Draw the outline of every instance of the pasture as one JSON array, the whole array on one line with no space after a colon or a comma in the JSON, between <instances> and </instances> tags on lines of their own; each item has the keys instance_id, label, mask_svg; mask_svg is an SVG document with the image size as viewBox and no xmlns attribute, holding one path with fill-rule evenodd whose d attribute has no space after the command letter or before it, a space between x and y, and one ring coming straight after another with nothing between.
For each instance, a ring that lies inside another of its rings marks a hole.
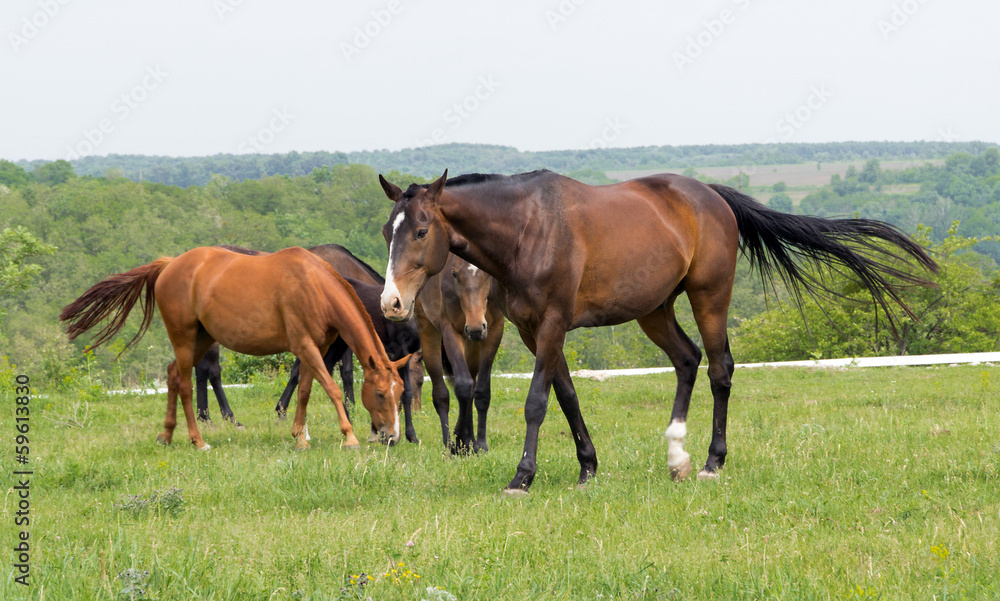
<instances>
[{"instance_id":1,"label":"pasture","mask_svg":"<svg viewBox=\"0 0 1000 601\"><path fill-rule=\"evenodd\" d=\"M101 396L90 403L90 413L69 427L42 418L72 415L75 396L36 398L32 405L32 584L29 594L9 577L0 582L0 598L207 600L454 599L1000 599L1000 414L1000 368L993 365L932 368L737 370L729 418L729 457L718 481L670 482L665 435L674 388L673 374L575 382L600 463L597 477L581 490L575 486L579 468L564 418L553 396L540 435L539 470L528 497L501 495L523 448L526 381L495 378L487 455L454 458L443 454L428 389L414 423L423 444L362 445L362 451L343 450L333 406L315 389L309 415L312 449L295 452L290 421L277 423L271 410L285 380L228 391L245 431L224 424L202 429L213 450L199 453L187 441L182 424L171 448L153 443L162 426L165 396ZM687 446L697 466L704 462L710 434L711 396L703 369L691 403ZM2 540L15 541L11 484L3 502ZM0 416L0 429L11 432L13 411ZM367 428L367 413L354 421Z\"/></svg>"}]
</instances>

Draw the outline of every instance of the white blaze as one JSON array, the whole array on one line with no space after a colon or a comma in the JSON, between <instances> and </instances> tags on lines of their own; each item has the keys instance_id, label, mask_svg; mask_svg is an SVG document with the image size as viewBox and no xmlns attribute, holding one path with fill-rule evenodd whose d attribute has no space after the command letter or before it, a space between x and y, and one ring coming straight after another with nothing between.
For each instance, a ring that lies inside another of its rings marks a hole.
<instances>
[{"instance_id":1,"label":"white blaze","mask_svg":"<svg viewBox=\"0 0 1000 601\"><path fill-rule=\"evenodd\" d=\"M394 281L394 273L395 267L393 261L393 247L396 237L397 232L405 217L405 213L401 210L393 222L392 236L390 242L389 255L389 259L386 272L386 278L384 289L380 299L384 311L387 305L386 300L394 296L401 296Z\"/></svg>"},{"instance_id":2,"label":"white blaze","mask_svg":"<svg viewBox=\"0 0 1000 601\"><path fill-rule=\"evenodd\" d=\"M478 271L478 267L475 266L470 264L469 266L469 270L474 276Z\"/></svg>"}]
</instances>

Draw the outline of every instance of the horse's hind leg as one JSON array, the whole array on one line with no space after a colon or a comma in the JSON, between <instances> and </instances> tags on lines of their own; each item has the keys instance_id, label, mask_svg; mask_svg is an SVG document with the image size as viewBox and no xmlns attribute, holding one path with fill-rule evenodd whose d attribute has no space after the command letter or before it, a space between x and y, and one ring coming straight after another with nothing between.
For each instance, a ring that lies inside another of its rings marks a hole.
<instances>
[{"instance_id":1,"label":"horse's hind leg","mask_svg":"<svg viewBox=\"0 0 1000 601\"><path fill-rule=\"evenodd\" d=\"M668 466L673 479L682 480L688 476L692 470L690 455L684 449L684 439L686 435L686 420L692 392L702 354L700 350L678 325L674 311L675 294L655 311L637 320L640 326L649 338L666 353L675 369L677 385L670 423L665 433L668 440Z\"/></svg>"},{"instance_id":2,"label":"horse's hind leg","mask_svg":"<svg viewBox=\"0 0 1000 601\"><path fill-rule=\"evenodd\" d=\"M698 474L699 479L713 478L717 477L717 472L724 464L727 452L726 437L726 426L732 377L734 370L734 362L730 349L726 326L731 287L714 289L701 292L688 292L709 362L708 371L714 403L712 437L705 466Z\"/></svg>"},{"instance_id":3,"label":"horse's hind leg","mask_svg":"<svg viewBox=\"0 0 1000 601\"><path fill-rule=\"evenodd\" d=\"M166 445L172 444L172 436L176 426L176 405L181 383L176 360L168 364L167 373L167 404L164 422L164 431L157 438L157 442Z\"/></svg>"},{"instance_id":4,"label":"horse's hind leg","mask_svg":"<svg viewBox=\"0 0 1000 601\"><path fill-rule=\"evenodd\" d=\"M200 450L209 450L210 446L203 439L198 428L194 407L191 377L194 364L201 358L214 341L203 332L193 336L193 349L172 336L171 340L174 345L176 359L168 369L168 398L166 416L164 422L164 431L157 440L169 445L176 425L176 399L179 394L184 411L190 440Z\"/></svg>"}]
</instances>

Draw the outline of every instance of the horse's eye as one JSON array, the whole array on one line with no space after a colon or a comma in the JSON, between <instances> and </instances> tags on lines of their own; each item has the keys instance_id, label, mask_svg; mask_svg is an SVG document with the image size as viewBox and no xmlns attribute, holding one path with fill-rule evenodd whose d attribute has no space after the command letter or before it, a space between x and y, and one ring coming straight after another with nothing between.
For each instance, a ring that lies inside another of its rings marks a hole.
<instances>
[{"instance_id":1,"label":"horse's eye","mask_svg":"<svg viewBox=\"0 0 1000 601\"><path fill-rule=\"evenodd\" d=\"M457 280L458 276L458 271L456 270L452 270L452 272L451 272L454 278L455 277Z\"/></svg>"},{"instance_id":2,"label":"horse's eye","mask_svg":"<svg viewBox=\"0 0 1000 601\"><path fill-rule=\"evenodd\" d=\"M429 230L425 229L421 229L417 232L416 237L417 239L421 239L425 238Z\"/></svg>"}]
</instances>

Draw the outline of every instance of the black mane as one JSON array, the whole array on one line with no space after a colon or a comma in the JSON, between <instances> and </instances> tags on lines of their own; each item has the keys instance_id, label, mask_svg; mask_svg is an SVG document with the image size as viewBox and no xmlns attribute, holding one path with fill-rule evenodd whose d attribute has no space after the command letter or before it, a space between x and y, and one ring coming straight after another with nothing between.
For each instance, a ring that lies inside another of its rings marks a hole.
<instances>
[{"instance_id":1,"label":"black mane","mask_svg":"<svg viewBox=\"0 0 1000 601\"><path fill-rule=\"evenodd\" d=\"M446 181L446 187L460 187L469 186L493 182L505 182L514 183L532 179L552 172L546 169L540 169L534 171L510 175L498 174L486 174L478 173L464 174L451 178ZM411 184L403 194L403 198L412 198L418 189L427 189L430 184Z\"/></svg>"}]
</instances>

